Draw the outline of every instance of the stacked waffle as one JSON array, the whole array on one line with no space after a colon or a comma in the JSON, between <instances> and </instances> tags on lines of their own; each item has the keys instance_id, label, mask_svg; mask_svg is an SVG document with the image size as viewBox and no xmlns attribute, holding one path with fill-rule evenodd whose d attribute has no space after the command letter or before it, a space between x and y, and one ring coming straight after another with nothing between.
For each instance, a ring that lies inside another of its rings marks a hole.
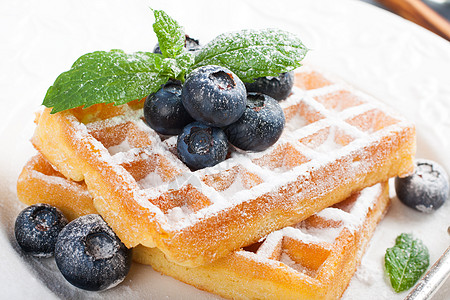
<instances>
[{"instance_id":1,"label":"stacked waffle","mask_svg":"<svg viewBox=\"0 0 450 300\"><path fill-rule=\"evenodd\" d=\"M40 114L32 141L40 153L27 163L18 181L18 197L27 204L46 202L61 208L69 218L92 212L99 212L128 247L136 247L135 260L152 265L155 269L198 287L227 297L238 298L300 298L337 298L343 293L357 265L371 234L386 208L388 201L386 184L378 184L396 176L412 172L415 147L415 131L412 125L372 98L342 83L333 81L314 70L303 68L297 75L292 95L280 103L286 116L286 126L282 136L276 144L263 152L247 153L233 150L225 161L213 167L191 172L175 155L175 138L163 139L145 124L142 118L142 100L120 106L98 105L85 109L75 109L51 115L47 109Z\"/></svg>"}]
</instances>

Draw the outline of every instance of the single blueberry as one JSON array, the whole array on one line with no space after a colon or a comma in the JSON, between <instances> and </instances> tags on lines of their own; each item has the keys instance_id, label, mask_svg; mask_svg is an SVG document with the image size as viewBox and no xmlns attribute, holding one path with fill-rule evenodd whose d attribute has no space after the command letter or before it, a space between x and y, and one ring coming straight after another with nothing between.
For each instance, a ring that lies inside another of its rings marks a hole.
<instances>
[{"instance_id":1,"label":"single blueberry","mask_svg":"<svg viewBox=\"0 0 450 300\"><path fill-rule=\"evenodd\" d=\"M132 250L127 248L119 239L113 231L102 218L100 215L92 214L80 217L69 223L60 233L55 248L55 260L58 267L62 274L72 285L86 290L97 291L110 288L122 282L128 273L131 266L131 258Z\"/></svg>"},{"instance_id":2,"label":"single blueberry","mask_svg":"<svg viewBox=\"0 0 450 300\"><path fill-rule=\"evenodd\" d=\"M153 53L158 54L162 54L159 44L158 42L154 47L153 52Z\"/></svg>"},{"instance_id":3,"label":"single blueberry","mask_svg":"<svg viewBox=\"0 0 450 300\"><path fill-rule=\"evenodd\" d=\"M449 189L448 176L445 171L440 165L433 161L424 159L417 159L415 162L416 167L414 172L412 175L402 178L397 177L395 180L395 187L397 195L400 201L406 205L419 211L428 213L436 210L441 207L449 196Z\"/></svg>"},{"instance_id":4,"label":"single blueberry","mask_svg":"<svg viewBox=\"0 0 450 300\"><path fill-rule=\"evenodd\" d=\"M294 84L294 72L292 71L290 72L282 73L278 76L274 77L266 76L268 77L261 77L254 79L254 81L249 83L245 83L246 88L248 92L256 92L268 95L275 99L279 101L287 98L291 92L292 88Z\"/></svg>"},{"instance_id":5,"label":"single blueberry","mask_svg":"<svg viewBox=\"0 0 450 300\"><path fill-rule=\"evenodd\" d=\"M184 107L181 100L181 94L182 86L180 81L170 80L165 84L155 93L150 94L146 99L144 105L144 116L147 124L157 132L164 135L177 135L182 131L183 127L192 122L193 120Z\"/></svg>"},{"instance_id":6,"label":"single blueberry","mask_svg":"<svg viewBox=\"0 0 450 300\"><path fill-rule=\"evenodd\" d=\"M280 137L284 128L285 123L285 119L283 111L279 103L270 96L258 93L248 93L246 110L240 119L236 122L226 127L224 130L230 143L243 150L262 151L274 144Z\"/></svg>"},{"instance_id":7,"label":"single blueberry","mask_svg":"<svg viewBox=\"0 0 450 300\"><path fill-rule=\"evenodd\" d=\"M63 228L67 225L68 221L59 209L56 208L47 204L35 204L24 209L18 216L15 222L15 237L20 247L26 252L37 257L49 257L53 255L58 235Z\"/></svg>"},{"instance_id":8,"label":"single blueberry","mask_svg":"<svg viewBox=\"0 0 450 300\"><path fill-rule=\"evenodd\" d=\"M187 51L196 51L201 49L201 44L200 46L199 40L197 40L188 36L189 35L185 35L185 44L184 46ZM157 43L154 48L153 51L153 53L160 54L162 54L159 44L160 43Z\"/></svg>"},{"instance_id":9,"label":"single blueberry","mask_svg":"<svg viewBox=\"0 0 450 300\"><path fill-rule=\"evenodd\" d=\"M192 38L188 35L185 35L185 47L187 51L196 51L201 49L201 44L200 46L199 40Z\"/></svg>"},{"instance_id":10,"label":"single blueberry","mask_svg":"<svg viewBox=\"0 0 450 300\"><path fill-rule=\"evenodd\" d=\"M245 110L246 100L246 92L244 84L236 75L226 68L218 66L209 65L197 68L189 74L183 86L182 93L182 101L184 106L191 116L196 120L215 127L222 127L231 124L240 118Z\"/></svg>"},{"instance_id":11,"label":"single blueberry","mask_svg":"<svg viewBox=\"0 0 450 300\"><path fill-rule=\"evenodd\" d=\"M212 166L224 160L228 152L228 142L224 132L219 128L206 125L199 122L193 122L185 127L182 133L178 136L177 145L177 151L180 158L186 165L195 170Z\"/></svg>"}]
</instances>

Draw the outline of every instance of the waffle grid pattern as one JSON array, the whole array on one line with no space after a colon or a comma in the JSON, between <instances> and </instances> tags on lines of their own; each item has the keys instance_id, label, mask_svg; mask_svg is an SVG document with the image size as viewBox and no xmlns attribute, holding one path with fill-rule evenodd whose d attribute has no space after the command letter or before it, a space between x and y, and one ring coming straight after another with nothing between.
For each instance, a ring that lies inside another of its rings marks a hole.
<instances>
[{"instance_id":1,"label":"waffle grid pattern","mask_svg":"<svg viewBox=\"0 0 450 300\"><path fill-rule=\"evenodd\" d=\"M316 214L297 224L271 233L260 241L233 253L209 265L192 268L183 267L168 261L158 249L139 246L134 250L134 257L137 262L152 265L156 270L202 289L221 295L227 298L242 299L254 298L263 299L287 299L294 298L335 299L340 297L354 273L376 226L389 205L388 186L385 182L360 191L345 200ZM92 198L83 182L79 183L67 179L53 168L39 153L29 161L22 171L18 184L18 190L21 200L30 205L40 202L45 202L58 207L72 219L88 213L96 213ZM72 197L82 203L69 201Z\"/></svg>"},{"instance_id":2,"label":"waffle grid pattern","mask_svg":"<svg viewBox=\"0 0 450 300\"><path fill-rule=\"evenodd\" d=\"M216 166L192 172L176 157L176 136L162 142L159 136L144 123L142 111L139 106L132 108L125 105L120 108L120 114L110 119L88 122L86 126L88 133L98 140L112 154L110 161L114 164L119 165L129 172L143 190L149 194L148 199L166 214L172 209L181 208L187 215L207 207L216 202L233 204L226 192L234 184L239 186L237 190L248 190L260 184L268 185L268 191L273 190L273 178L282 177L282 181L294 180L300 172L295 172L298 167L313 160L324 164L340 156L339 150L356 140L369 141L372 134L381 129L402 121L388 116L375 104L366 102L363 95L359 96L345 89L340 85L323 80L326 88L309 92L296 88L295 94L305 94L301 97L294 97L282 103L286 116L288 129L274 147L260 153L248 153L237 150L224 162ZM290 131L290 121L305 124ZM165 193L166 201L160 202L152 200ZM180 193L178 188L186 189L186 193ZM191 192L196 199L186 197ZM288 171L295 176L287 176ZM238 202L239 195L234 196ZM397 131L400 126L392 129ZM154 182L164 183L159 185Z\"/></svg>"},{"instance_id":3,"label":"waffle grid pattern","mask_svg":"<svg viewBox=\"0 0 450 300\"><path fill-rule=\"evenodd\" d=\"M336 299L342 296L363 255L377 224L384 214L389 204L388 187L386 183L381 183L358 192L337 205L327 208L292 227L287 227L271 233L260 242L247 247L209 265L188 269L183 268L166 260L159 250L138 247L137 261L150 264L159 271L200 288L216 293L227 298L242 299Z\"/></svg>"},{"instance_id":4,"label":"waffle grid pattern","mask_svg":"<svg viewBox=\"0 0 450 300\"><path fill-rule=\"evenodd\" d=\"M267 233L298 221L348 196L353 192L382 180L411 171L414 143L414 130L412 125L391 113L373 99L342 84L333 83L317 72L307 70L296 75L296 87L293 94L282 103L287 122L286 129L278 142L266 151L258 153L244 153L238 150L232 151L229 158L216 166L192 172L175 156L175 137L163 140L142 121L142 101L118 107L108 106L96 106L86 109L75 109L58 117L46 116L47 120L68 124L68 130L73 132L73 140L62 142L71 144L62 159L55 158L45 149L52 147L38 132L33 143L66 177L81 181L87 175L95 178L85 178L91 194L106 203L118 193L116 206L98 209L128 246L140 244L159 247L172 259L181 263L199 255L200 262L190 261L188 265L203 264L258 239ZM172 254L189 241L197 251L182 258ZM67 156L77 156L77 150L81 167L74 163L67 164ZM391 169L383 164L392 158L396 159L397 166ZM305 197L320 203L316 206L302 201ZM377 173L377 168L385 169L366 181L366 174ZM272 218L274 213L279 214L274 222L263 218ZM132 221L113 220L117 215ZM342 193L335 193L338 184L342 186ZM126 207L129 216L120 216ZM132 223L124 233L124 223ZM398 153L406 151L406 160ZM141 235L133 235L132 231L140 231ZM247 228L254 230L248 235ZM83 170L85 162L88 167Z\"/></svg>"}]
</instances>

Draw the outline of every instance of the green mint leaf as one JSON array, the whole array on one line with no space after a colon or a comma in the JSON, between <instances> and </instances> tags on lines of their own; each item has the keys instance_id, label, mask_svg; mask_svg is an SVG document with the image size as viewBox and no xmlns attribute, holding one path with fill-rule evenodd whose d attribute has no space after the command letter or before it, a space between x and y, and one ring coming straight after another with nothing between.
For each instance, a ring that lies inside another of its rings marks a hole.
<instances>
[{"instance_id":1,"label":"green mint leaf","mask_svg":"<svg viewBox=\"0 0 450 300\"><path fill-rule=\"evenodd\" d=\"M154 10L155 23L153 25L153 29L157 36L160 49L164 57L173 58L180 54L184 51L185 39L185 34L183 29L177 22L169 16L162 10Z\"/></svg>"},{"instance_id":2,"label":"green mint leaf","mask_svg":"<svg viewBox=\"0 0 450 300\"><path fill-rule=\"evenodd\" d=\"M108 52L100 51L86 54L80 57L73 65L71 69L59 75L52 86L48 90L42 104L47 107L53 107L52 112L53 113L80 106L88 107L94 104L103 103L113 103L117 105L123 104L136 99L140 99L153 92L155 92L168 80L168 76L160 73L163 62L163 57L157 54L142 52L127 54L120 50L112 50Z\"/></svg>"},{"instance_id":3,"label":"green mint leaf","mask_svg":"<svg viewBox=\"0 0 450 300\"><path fill-rule=\"evenodd\" d=\"M186 51L176 57L176 60L178 65L182 70L185 74L186 73L195 61L195 56L193 52L187 51Z\"/></svg>"},{"instance_id":4,"label":"green mint leaf","mask_svg":"<svg viewBox=\"0 0 450 300\"><path fill-rule=\"evenodd\" d=\"M428 250L424 244L418 239L414 239L412 235L404 233L397 237L395 246L386 250L385 259L385 269L390 279L391 284L396 293L410 289L420 278L427 269L429 265L429 255Z\"/></svg>"},{"instance_id":5,"label":"green mint leaf","mask_svg":"<svg viewBox=\"0 0 450 300\"><path fill-rule=\"evenodd\" d=\"M195 58L193 52L183 52L183 53L174 58L164 58L161 69L161 74L168 76L168 77L178 79L184 82L185 77L186 73L189 68L193 63Z\"/></svg>"},{"instance_id":6,"label":"green mint leaf","mask_svg":"<svg viewBox=\"0 0 450 300\"><path fill-rule=\"evenodd\" d=\"M191 69L206 65L218 65L226 67L236 74L239 78L245 82L251 82L254 78L266 76L276 76L281 73L293 70L301 65L300 63L308 51L299 38L288 32L276 29L267 29L263 30L246 30L230 33L220 35L209 43L197 54L195 62Z\"/></svg>"}]
</instances>

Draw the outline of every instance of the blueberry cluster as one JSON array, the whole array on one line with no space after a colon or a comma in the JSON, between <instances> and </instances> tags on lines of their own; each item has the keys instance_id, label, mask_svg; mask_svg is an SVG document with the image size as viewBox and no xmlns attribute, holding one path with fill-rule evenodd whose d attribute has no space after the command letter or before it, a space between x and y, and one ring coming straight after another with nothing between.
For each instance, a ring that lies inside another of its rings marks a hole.
<instances>
[{"instance_id":1,"label":"blueberry cluster","mask_svg":"<svg viewBox=\"0 0 450 300\"><path fill-rule=\"evenodd\" d=\"M275 143L281 135L285 124L284 114L278 102L286 98L291 91L293 84L293 72L284 73L277 77L263 77L255 79L253 83L245 84L230 70L224 67L213 65L199 67L189 73L184 83L172 80L162 86L159 91L148 96L144 105L144 116L148 125L162 135L178 135L177 146L177 152L179 157L186 165L195 170L215 165L225 159L229 151L229 144L246 151L263 151Z\"/></svg>"},{"instance_id":2,"label":"blueberry cluster","mask_svg":"<svg viewBox=\"0 0 450 300\"><path fill-rule=\"evenodd\" d=\"M99 291L115 286L125 278L131 266L131 250L126 247L101 217L100 215L87 215L78 218L69 223L60 210L47 204L35 204L24 209L18 216L15 223L15 234L17 242L23 251L37 257L49 257L54 255L56 263L63 276L73 285L86 290Z\"/></svg>"}]
</instances>

